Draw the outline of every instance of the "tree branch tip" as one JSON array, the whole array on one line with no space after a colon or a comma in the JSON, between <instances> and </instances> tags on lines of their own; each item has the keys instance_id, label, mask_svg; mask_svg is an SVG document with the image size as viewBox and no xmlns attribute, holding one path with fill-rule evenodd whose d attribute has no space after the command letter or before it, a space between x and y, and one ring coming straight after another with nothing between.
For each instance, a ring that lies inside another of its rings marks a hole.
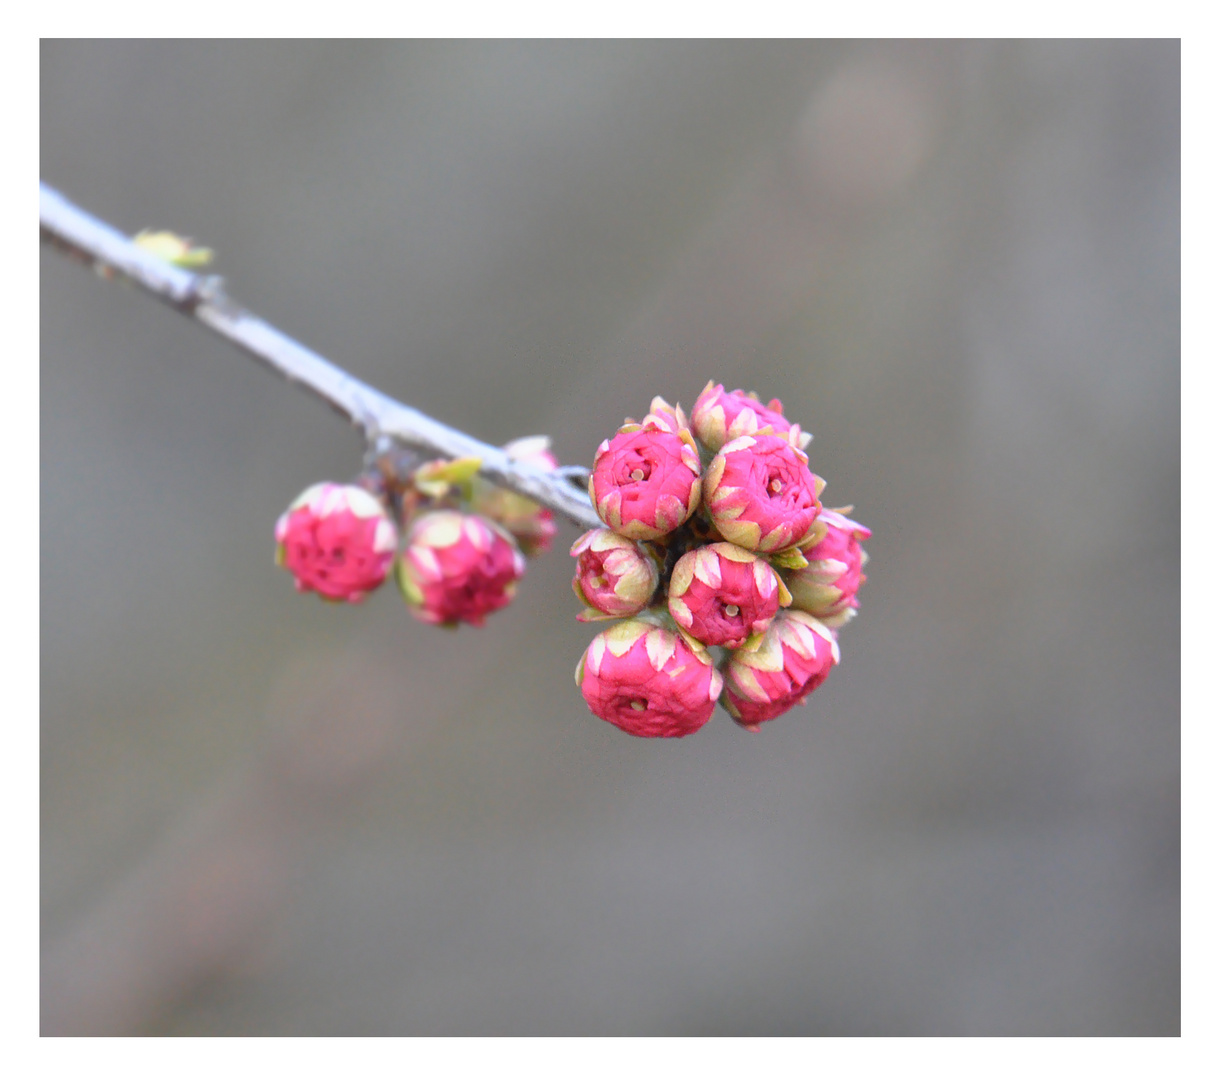
<instances>
[{"instance_id":1,"label":"tree branch tip","mask_svg":"<svg viewBox=\"0 0 1223 1080\"><path fill-rule=\"evenodd\" d=\"M40 237L57 250L92 267L108 279L122 276L186 316L199 322L287 380L308 389L363 431L368 446L384 440L408 453L446 458L479 457L486 465L480 472L492 483L534 500L585 530L601 524L585 491L589 469L571 465L547 471L512 462L504 452L443 424L371 387L239 306L227 293L221 275L203 275L165 260L135 243L133 239L74 205L55 189L40 183Z\"/></svg>"}]
</instances>

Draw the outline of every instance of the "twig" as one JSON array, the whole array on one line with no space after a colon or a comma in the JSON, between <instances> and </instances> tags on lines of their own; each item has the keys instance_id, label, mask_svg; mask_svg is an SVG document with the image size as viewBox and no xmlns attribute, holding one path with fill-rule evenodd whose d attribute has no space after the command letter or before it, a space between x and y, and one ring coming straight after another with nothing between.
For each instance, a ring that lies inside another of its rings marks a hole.
<instances>
[{"instance_id":1,"label":"twig","mask_svg":"<svg viewBox=\"0 0 1223 1080\"><path fill-rule=\"evenodd\" d=\"M373 388L236 304L225 294L220 277L200 275L175 266L141 248L111 226L81 210L49 186L40 183L40 226L43 239L99 268L122 275L183 314L204 325L288 379L312 391L363 430L369 445L388 438L437 458L478 457L481 461L480 474L494 483L528 497L585 529L601 525L573 466L554 473L511 460L505 452L447 426Z\"/></svg>"}]
</instances>

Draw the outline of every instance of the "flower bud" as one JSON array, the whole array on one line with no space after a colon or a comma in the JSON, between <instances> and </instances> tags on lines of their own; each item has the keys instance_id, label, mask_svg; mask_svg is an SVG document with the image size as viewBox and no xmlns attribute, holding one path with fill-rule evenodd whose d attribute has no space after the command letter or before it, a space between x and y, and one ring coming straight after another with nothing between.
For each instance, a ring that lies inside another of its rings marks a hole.
<instances>
[{"instance_id":1,"label":"flower bud","mask_svg":"<svg viewBox=\"0 0 1223 1080\"><path fill-rule=\"evenodd\" d=\"M825 680L833 665L839 662L839 650L833 632L808 613L791 609L778 613L756 648L742 648L733 653L727 667L722 704L738 723L749 730L758 730L760 723L775 718L794 706L805 703L806 697Z\"/></svg>"},{"instance_id":2,"label":"flower bud","mask_svg":"<svg viewBox=\"0 0 1223 1080\"><path fill-rule=\"evenodd\" d=\"M326 599L356 603L384 582L392 563L398 537L396 527L380 501L366 490L356 486L322 482L305 490L276 521L277 563L291 570L298 591L315 591Z\"/></svg>"},{"instance_id":3,"label":"flower bud","mask_svg":"<svg viewBox=\"0 0 1223 1080\"><path fill-rule=\"evenodd\" d=\"M476 478L473 487L472 509L500 524L515 538L524 554L530 559L548 551L557 532L552 512L524 496ZM550 441L546 435L518 439L502 447L512 460L531 464L543 470L554 470L559 463L548 447Z\"/></svg>"},{"instance_id":4,"label":"flower bud","mask_svg":"<svg viewBox=\"0 0 1223 1080\"><path fill-rule=\"evenodd\" d=\"M481 627L487 614L508 605L525 570L525 559L510 534L481 516L446 510L424 514L413 523L403 555L397 565L397 583L413 614L424 622L451 625L464 622Z\"/></svg>"},{"instance_id":5,"label":"flower bud","mask_svg":"<svg viewBox=\"0 0 1223 1080\"><path fill-rule=\"evenodd\" d=\"M679 403L672 405L660 396L656 396L651 403L650 411L640 423L643 428L660 430L679 435L683 432L688 432L688 438L691 439L691 431L688 419ZM632 425L631 419L627 424Z\"/></svg>"},{"instance_id":6,"label":"flower bud","mask_svg":"<svg viewBox=\"0 0 1223 1080\"><path fill-rule=\"evenodd\" d=\"M680 634L644 619L631 619L617 624L595 636L579 663L574 677L592 713L631 734L646 737L681 737L696 731L709 720L722 687L722 677L703 648L690 645Z\"/></svg>"},{"instance_id":7,"label":"flower bud","mask_svg":"<svg viewBox=\"0 0 1223 1080\"><path fill-rule=\"evenodd\" d=\"M657 588L659 577L658 565L636 543L607 528L588 530L571 547L570 554L579 560L573 581L574 590L580 600L594 609L577 616L581 621L591 621L597 618L630 616L639 612L649 603Z\"/></svg>"},{"instance_id":8,"label":"flower bud","mask_svg":"<svg viewBox=\"0 0 1223 1080\"><path fill-rule=\"evenodd\" d=\"M784 600L788 600L774 570L765 560L730 543L716 543L687 552L675 563L668 590L668 609L678 625L703 644L734 649L743 645L751 635L764 631Z\"/></svg>"},{"instance_id":9,"label":"flower bud","mask_svg":"<svg viewBox=\"0 0 1223 1080\"><path fill-rule=\"evenodd\" d=\"M799 547L809 564L805 568L787 573L786 581L793 596L794 607L812 614L826 625L834 628L842 626L855 616L859 604L857 592L866 575L862 573L862 566L869 560L860 543L871 536L871 530L834 510L824 508L818 516L815 533Z\"/></svg>"},{"instance_id":10,"label":"flower bud","mask_svg":"<svg viewBox=\"0 0 1223 1080\"><path fill-rule=\"evenodd\" d=\"M551 450L551 438L545 435L537 435L518 438L504 445L502 449L511 460L531 465L544 470L556 469L559 463Z\"/></svg>"},{"instance_id":11,"label":"flower bud","mask_svg":"<svg viewBox=\"0 0 1223 1080\"><path fill-rule=\"evenodd\" d=\"M775 398L766 406L761 404L755 393L746 393L741 390L726 392L721 384L715 385L711 379L696 401L692 409L691 423L697 437L708 450L717 451L727 442L745 435L753 435L768 426L773 434L790 442L798 449L804 449L812 437L795 424L791 424L783 415L783 405Z\"/></svg>"},{"instance_id":12,"label":"flower bud","mask_svg":"<svg viewBox=\"0 0 1223 1080\"><path fill-rule=\"evenodd\" d=\"M598 450L589 484L591 499L601 520L615 532L634 540L657 540L675 530L696 511L701 497L700 462L690 434L685 429L679 435L651 426L626 425L613 439L603 441Z\"/></svg>"},{"instance_id":13,"label":"flower bud","mask_svg":"<svg viewBox=\"0 0 1223 1080\"><path fill-rule=\"evenodd\" d=\"M807 455L785 440L772 435L741 436L725 444L706 470L703 483L704 498L715 526L726 540L752 551L772 553L794 545L807 534L821 508L817 498L825 483L809 471Z\"/></svg>"}]
</instances>

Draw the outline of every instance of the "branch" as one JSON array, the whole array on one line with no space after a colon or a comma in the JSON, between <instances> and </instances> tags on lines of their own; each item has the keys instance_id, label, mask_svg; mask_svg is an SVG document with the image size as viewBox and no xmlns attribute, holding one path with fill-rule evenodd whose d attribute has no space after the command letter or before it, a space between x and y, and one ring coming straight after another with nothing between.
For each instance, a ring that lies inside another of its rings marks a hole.
<instances>
[{"instance_id":1,"label":"branch","mask_svg":"<svg viewBox=\"0 0 1223 1080\"><path fill-rule=\"evenodd\" d=\"M550 509L586 530L601 525L586 493L581 469L569 468L551 472L511 460L503 450L478 441L373 388L244 309L225 294L221 277L200 275L178 267L135 245L128 237L72 204L54 189L40 183L40 225L42 239L102 270L122 275L184 315L199 322L289 380L307 388L362 429L371 447L385 438L437 458L478 457L481 461L480 474L491 482L525 496Z\"/></svg>"}]
</instances>

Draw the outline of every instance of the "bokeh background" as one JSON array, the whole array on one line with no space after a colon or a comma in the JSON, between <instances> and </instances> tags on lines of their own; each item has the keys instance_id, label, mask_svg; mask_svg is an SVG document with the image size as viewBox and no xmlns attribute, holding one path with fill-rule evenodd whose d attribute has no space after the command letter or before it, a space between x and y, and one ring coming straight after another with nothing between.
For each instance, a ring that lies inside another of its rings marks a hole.
<instances>
[{"instance_id":1,"label":"bokeh background","mask_svg":"<svg viewBox=\"0 0 1223 1080\"><path fill-rule=\"evenodd\" d=\"M300 596L272 562L272 522L300 488L359 469L360 437L325 407L129 286L107 283L44 247L41 258L41 771L42 1031L75 1034L1173 1034L1179 1031L1179 45L1175 42L537 42L219 43L43 41L40 90L42 179L121 229L172 228L213 246L234 297L379 388L492 443L546 431L563 463L590 464L596 444L658 393L689 406L708 378L778 397L808 431L829 504L853 503L874 534L861 616L842 633L843 663L808 705L748 736L719 711L700 734L674 743L633 740L587 713L571 673L593 630L574 621L568 527L486 629L442 633L411 620L392 588L351 609Z\"/></svg>"}]
</instances>

